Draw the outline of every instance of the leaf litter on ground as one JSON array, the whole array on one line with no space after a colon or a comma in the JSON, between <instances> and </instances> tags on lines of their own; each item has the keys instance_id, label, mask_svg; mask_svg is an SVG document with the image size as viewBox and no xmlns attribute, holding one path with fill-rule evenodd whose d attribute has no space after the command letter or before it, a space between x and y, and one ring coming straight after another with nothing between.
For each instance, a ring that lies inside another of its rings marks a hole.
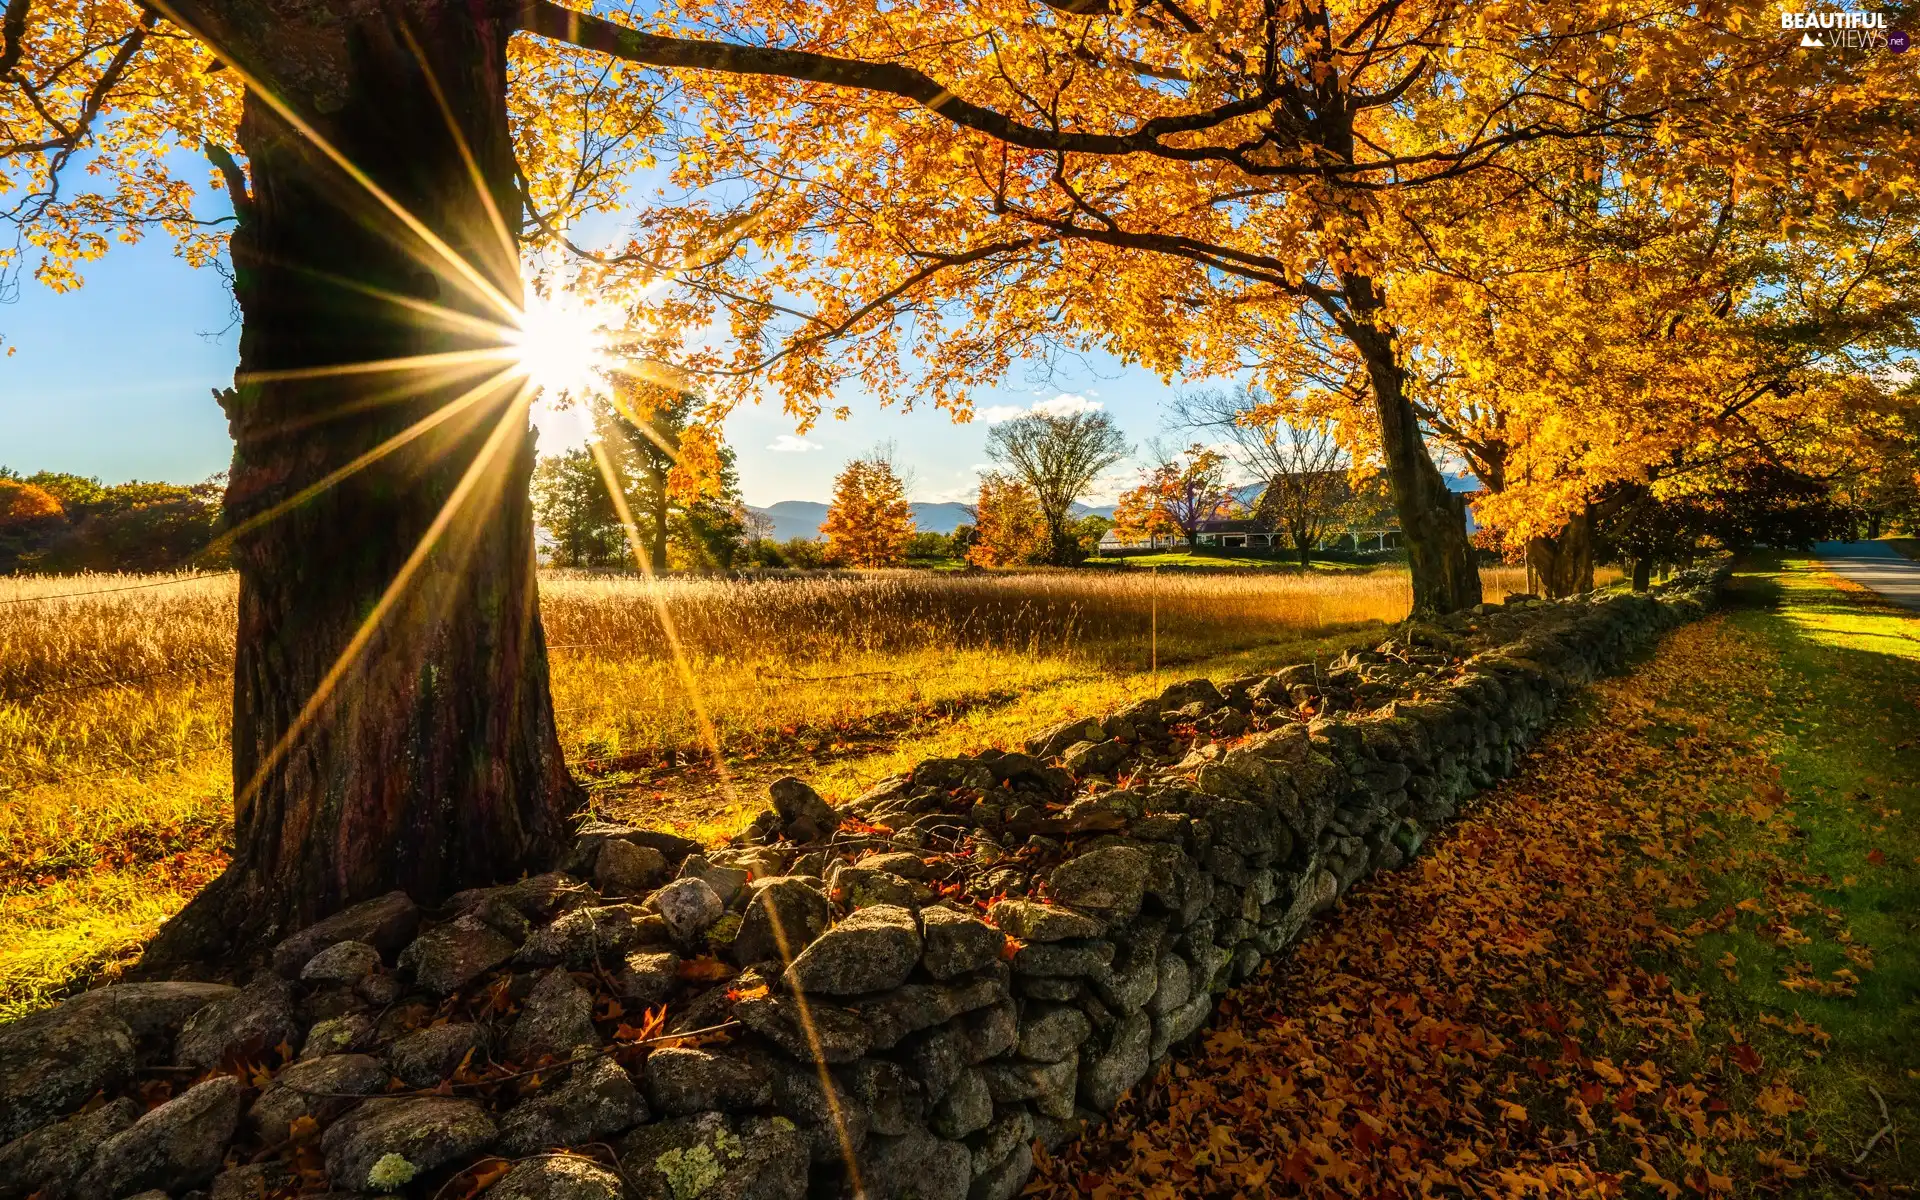
<instances>
[{"instance_id":1,"label":"leaf litter on ground","mask_svg":"<svg viewBox=\"0 0 1920 1200\"><path fill-rule=\"evenodd\" d=\"M1701 1196L1769 1194L1913 1194L1914 1168L1890 1146L1858 1163L1855 1151L1886 1115L1872 1084L1821 1075L1831 1036L1814 1021L1748 994L1765 988L1733 949L1701 956L1736 932L1768 944L1786 964L1773 995L1847 1004L1875 957L1824 895L1836 882L1800 865L1801 830L1774 755L1785 736L1754 721L1745 697L1793 687L1776 644L1753 626L1722 615L1676 632L1631 676L1596 684L1574 718L1544 737L1519 770L1413 864L1358 887L1279 964L1227 996L1202 1044L1144 1081L1105 1125L1041 1163L1028 1197L1255 1197L1278 1193L1356 1196ZM1910 1069L1880 1077L1912 1103ZM1844 1114L1808 1092L1851 1092Z\"/></svg>"}]
</instances>

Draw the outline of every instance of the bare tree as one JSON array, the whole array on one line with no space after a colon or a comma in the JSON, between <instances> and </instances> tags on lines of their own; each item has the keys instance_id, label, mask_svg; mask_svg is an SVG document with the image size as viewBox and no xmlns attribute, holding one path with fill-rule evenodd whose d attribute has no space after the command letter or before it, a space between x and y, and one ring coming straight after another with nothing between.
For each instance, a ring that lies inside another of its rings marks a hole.
<instances>
[{"instance_id":1,"label":"bare tree","mask_svg":"<svg viewBox=\"0 0 1920 1200\"><path fill-rule=\"evenodd\" d=\"M1124 459L1131 449L1109 415L1097 410L1061 415L1034 413L993 426L987 438L987 454L1033 490L1046 523L1049 561L1063 566L1074 561L1076 541L1067 529L1071 505L1087 491L1098 475Z\"/></svg>"},{"instance_id":2,"label":"bare tree","mask_svg":"<svg viewBox=\"0 0 1920 1200\"><path fill-rule=\"evenodd\" d=\"M1263 491L1254 506L1254 520L1269 531L1281 530L1294 546L1303 567L1309 565L1311 553L1349 505L1353 492L1347 476L1349 460L1327 422L1296 425L1283 420L1259 421L1254 415L1263 408L1263 395L1251 387L1243 391L1215 390L1182 397L1175 405L1176 420L1185 427L1220 438L1223 449L1241 470L1263 483Z\"/></svg>"}]
</instances>

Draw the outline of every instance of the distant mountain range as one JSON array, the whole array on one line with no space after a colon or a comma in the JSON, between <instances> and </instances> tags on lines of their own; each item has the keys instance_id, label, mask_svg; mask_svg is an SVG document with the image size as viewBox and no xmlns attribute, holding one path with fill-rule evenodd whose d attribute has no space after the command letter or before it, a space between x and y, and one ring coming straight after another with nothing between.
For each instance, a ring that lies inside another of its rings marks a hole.
<instances>
[{"instance_id":1,"label":"distant mountain range","mask_svg":"<svg viewBox=\"0 0 1920 1200\"><path fill-rule=\"evenodd\" d=\"M747 506L751 511L764 515L773 522L772 540L785 541L795 538L817 538L829 507L826 503L800 500L784 500L765 507ZM917 502L912 505L916 527L919 531L950 534L959 526L974 521L966 505L952 502L939 503ZM1456 493L1477 490L1479 483L1470 476L1462 477L1449 472L1445 476L1448 488ZM1075 516L1098 515L1112 519L1115 505L1088 506L1076 503L1072 509ZM1257 498L1261 488L1256 484L1237 489L1242 502L1250 503Z\"/></svg>"},{"instance_id":2,"label":"distant mountain range","mask_svg":"<svg viewBox=\"0 0 1920 1200\"><path fill-rule=\"evenodd\" d=\"M750 510L766 517L773 522L772 540L785 541L795 538L817 538L828 511L828 505L820 502L787 499L765 507L748 506ZM957 503L915 502L912 507L916 528L922 532L952 534L961 524L972 524L973 518L967 506ZM1094 514L1112 517L1114 505L1088 506L1075 504L1074 513L1079 516Z\"/></svg>"}]
</instances>

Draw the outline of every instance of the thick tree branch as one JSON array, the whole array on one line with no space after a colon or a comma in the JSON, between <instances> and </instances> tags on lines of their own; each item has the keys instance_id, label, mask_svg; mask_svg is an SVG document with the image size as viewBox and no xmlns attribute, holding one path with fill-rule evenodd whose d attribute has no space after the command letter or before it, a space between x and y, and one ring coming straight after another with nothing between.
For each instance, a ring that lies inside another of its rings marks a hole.
<instances>
[{"instance_id":1,"label":"thick tree branch","mask_svg":"<svg viewBox=\"0 0 1920 1200\"><path fill-rule=\"evenodd\" d=\"M227 148L210 140L203 142L204 154L220 173L234 209L237 221L243 225L250 220L253 213L253 201L248 188L248 182L244 171Z\"/></svg>"},{"instance_id":2,"label":"thick tree branch","mask_svg":"<svg viewBox=\"0 0 1920 1200\"><path fill-rule=\"evenodd\" d=\"M593 15L573 11L549 0L529 0L521 9L521 28L551 39L650 66L777 77L887 94L910 100L956 124L1026 149L1110 156L1143 153L1189 161L1211 160L1244 163L1243 147L1171 146L1164 139L1178 134L1204 131L1265 109L1276 97L1260 94L1196 113L1149 118L1135 131L1123 134L1072 132L1030 126L954 95L945 85L914 68L895 63L865 61L805 51L668 37L634 30Z\"/></svg>"},{"instance_id":3,"label":"thick tree branch","mask_svg":"<svg viewBox=\"0 0 1920 1200\"><path fill-rule=\"evenodd\" d=\"M0 22L0 77L4 77L14 69L23 54L26 23L31 0L9 0L4 17Z\"/></svg>"}]
</instances>

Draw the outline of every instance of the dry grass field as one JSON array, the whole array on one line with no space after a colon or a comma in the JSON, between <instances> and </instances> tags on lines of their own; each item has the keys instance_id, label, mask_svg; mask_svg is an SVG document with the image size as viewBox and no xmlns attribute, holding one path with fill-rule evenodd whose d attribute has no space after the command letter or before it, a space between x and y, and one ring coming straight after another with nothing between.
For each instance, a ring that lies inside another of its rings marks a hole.
<instances>
[{"instance_id":1,"label":"dry grass field","mask_svg":"<svg viewBox=\"0 0 1920 1200\"><path fill-rule=\"evenodd\" d=\"M603 811L718 835L758 809L767 778L801 770L837 799L926 755L1013 744L1037 725L1140 695L1176 676L1226 676L1328 653L1405 614L1411 595L1402 570L1208 574L1055 572L953 576L910 571L750 580L544 577L541 592L559 724L566 751ZM230 830L229 673L234 617L234 577L77 576L0 579L0 1017L39 1002L47 991L125 954L221 867ZM1487 571L1489 600L1523 587L1524 571ZM664 631L670 622L684 652L677 662Z\"/></svg>"}]
</instances>

